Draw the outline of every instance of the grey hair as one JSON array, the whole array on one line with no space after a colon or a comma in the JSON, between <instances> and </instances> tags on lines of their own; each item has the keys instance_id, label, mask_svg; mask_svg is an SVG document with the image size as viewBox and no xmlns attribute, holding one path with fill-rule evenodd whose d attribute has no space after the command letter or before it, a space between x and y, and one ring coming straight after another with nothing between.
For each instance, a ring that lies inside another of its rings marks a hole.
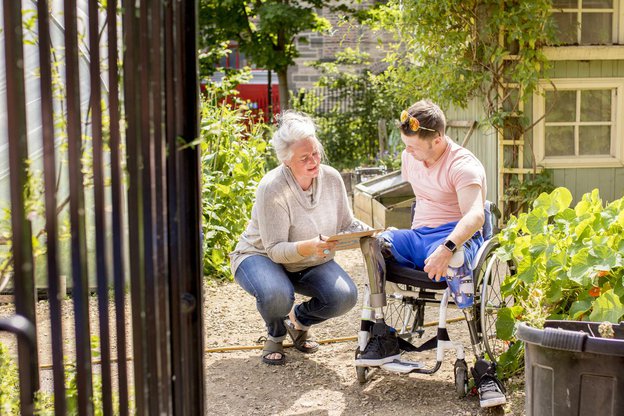
<instances>
[{"instance_id":1,"label":"grey hair","mask_svg":"<svg viewBox=\"0 0 624 416\"><path fill-rule=\"evenodd\" d=\"M316 135L316 127L313 120L305 114L291 110L287 110L278 115L278 128L272 136L271 144L275 151L277 157L280 162L288 161L293 157L292 145L306 139L310 139L315 142L322 157L324 157L324 150L322 145Z\"/></svg>"}]
</instances>

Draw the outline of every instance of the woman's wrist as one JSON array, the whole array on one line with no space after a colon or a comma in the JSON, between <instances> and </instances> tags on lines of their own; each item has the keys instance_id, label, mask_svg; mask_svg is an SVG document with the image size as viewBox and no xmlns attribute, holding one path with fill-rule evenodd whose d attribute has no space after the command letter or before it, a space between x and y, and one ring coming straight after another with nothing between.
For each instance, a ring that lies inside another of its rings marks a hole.
<instances>
[{"instance_id":1,"label":"woman's wrist","mask_svg":"<svg viewBox=\"0 0 624 416\"><path fill-rule=\"evenodd\" d=\"M298 254L305 257L309 257L311 255L310 242L309 240L306 240L302 241L296 242L296 246Z\"/></svg>"}]
</instances>

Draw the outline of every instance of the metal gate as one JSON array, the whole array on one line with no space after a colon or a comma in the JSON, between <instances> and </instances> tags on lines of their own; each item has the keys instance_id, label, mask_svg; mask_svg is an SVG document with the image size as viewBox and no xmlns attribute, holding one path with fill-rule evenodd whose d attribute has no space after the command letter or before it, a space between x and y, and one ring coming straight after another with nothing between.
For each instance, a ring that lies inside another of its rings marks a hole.
<instances>
[{"instance_id":1,"label":"metal gate","mask_svg":"<svg viewBox=\"0 0 624 416\"><path fill-rule=\"evenodd\" d=\"M100 378L102 415L150 414L203 415L203 339L199 172L199 148L193 144L198 136L198 87L196 57L196 1L190 0L37 0L4 0L2 12L4 64L6 118L0 118L0 140L5 133L10 182L6 208L10 210L9 260L16 315L0 320L0 329L16 333L22 414L33 414L35 392L41 389L39 352L50 343L52 380L47 389L53 395L55 415L67 414L64 355L68 355L66 337L71 338L75 354L67 358L75 363L78 415L93 415L94 377ZM49 303L50 339L37 339L36 301L43 288ZM62 306L64 299L62 273L69 275L73 322L62 321ZM99 336L99 359L92 356L91 335ZM35 256L32 242L44 241L45 256ZM33 165L41 163L41 193L35 192L38 174ZM38 196L42 207L40 220L31 212ZM97 308L89 307L89 298L96 298ZM91 328L96 314L99 332ZM37 81L33 101L32 80ZM27 65L35 59L35 71ZM46 276L43 284L35 276ZM111 330L117 342L111 344ZM74 328L68 335L64 326ZM35 58L25 53L35 50Z\"/></svg>"}]
</instances>

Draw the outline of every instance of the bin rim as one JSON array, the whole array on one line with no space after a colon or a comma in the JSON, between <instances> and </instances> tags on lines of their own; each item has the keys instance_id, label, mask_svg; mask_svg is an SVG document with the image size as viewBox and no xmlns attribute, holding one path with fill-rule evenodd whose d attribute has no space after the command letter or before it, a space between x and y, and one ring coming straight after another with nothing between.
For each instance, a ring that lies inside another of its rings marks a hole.
<instances>
[{"instance_id":1,"label":"bin rim","mask_svg":"<svg viewBox=\"0 0 624 416\"><path fill-rule=\"evenodd\" d=\"M516 334L517 338L527 343L554 349L577 352L583 352L624 357L624 339L616 338L612 339L597 337L590 334L598 333L597 328L600 322L578 321L546 321L545 329L540 329L531 327L524 322L520 322L517 327ZM620 334L624 327L624 323L613 324ZM559 324L569 327L579 326L576 330L563 329L556 326Z\"/></svg>"}]
</instances>

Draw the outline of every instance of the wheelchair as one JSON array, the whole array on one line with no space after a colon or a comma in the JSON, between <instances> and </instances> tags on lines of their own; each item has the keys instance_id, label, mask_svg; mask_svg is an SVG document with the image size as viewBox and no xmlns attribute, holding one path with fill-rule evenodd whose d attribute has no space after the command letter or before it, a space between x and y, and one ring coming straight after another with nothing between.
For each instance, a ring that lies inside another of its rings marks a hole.
<instances>
[{"instance_id":1,"label":"wheelchair","mask_svg":"<svg viewBox=\"0 0 624 416\"><path fill-rule=\"evenodd\" d=\"M401 359L383 364L379 367L356 366L357 380L363 384L367 382L375 368L396 373L410 373L433 374L441 368L446 350L454 350L456 357L454 368L455 388L459 397L464 397L468 392L470 374L465 358L464 346L459 342L451 341L446 328L447 307L454 304L450 289L445 281L438 282L430 280L426 272L401 266L392 259L386 262L385 307L371 307L371 293L369 285L365 287L361 328L358 334L358 344L355 355L356 359L366 346L371 336L370 332L373 324L383 319L386 324L396 330L402 354ZM485 223L483 229L484 242L475 256L471 265L473 276L474 301L473 305L462 310L466 319L473 351L476 358L484 358L496 363L502 353L511 346L496 338L496 325L498 309L513 305L513 298L503 298L500 288L505 276L517 272L513 261L502 261L495 253L499 245L496 235L498 231L496 225L500 212L493 202L485 201ZM427 304L439 304L437 334L416 348L412 343L422 338L425 332L425 308ZM436 349L436 362L428 366L422 362L404 360L404 352L421 352Z\"/></svg>"}]
</instances>

